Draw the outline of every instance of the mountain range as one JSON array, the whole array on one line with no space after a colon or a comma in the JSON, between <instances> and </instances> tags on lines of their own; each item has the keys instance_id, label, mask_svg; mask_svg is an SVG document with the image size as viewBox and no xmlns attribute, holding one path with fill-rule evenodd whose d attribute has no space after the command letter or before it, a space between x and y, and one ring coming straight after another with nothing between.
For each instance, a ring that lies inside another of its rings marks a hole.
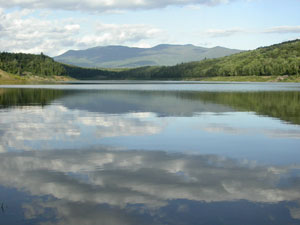
<instances>
[{"instance_id":1,"label":"mountain range","mask_svg":"<svg viewBox=\"0 0 300 225\"><path fill-rule=\"evenodd\" d=\"M241 52L241 50L231 49L217 46L212 48L207 48L195 46L190 44L186 45L178 45L162 44L151 48L141 48L121 46L103 46L91 48L84 50L70 50L58 56L54 57L55 61L76 66L92 68L132 68L144 66L170 66L182 63L194 61L199 61L205 59L217 58L230 55Z\"/></svg>"},{"instance_id":2,"label":"mountain range","mask_svg":"<svg viewBox=\"0 0 300 225\"><path fill-rule=\"evenodd\" d=\"M211 77L218 76L223 77L246 76L273 76L296 75L300 75L300 40L293 40L273 45L239 53L228 56L212 59L208 59L195 62L191 62L165 67L145 67L129 69L122 71L118 74L121 78L132 79L166 80L173 79L192 79L204 77Z\"/></svg>"}]
</instances>

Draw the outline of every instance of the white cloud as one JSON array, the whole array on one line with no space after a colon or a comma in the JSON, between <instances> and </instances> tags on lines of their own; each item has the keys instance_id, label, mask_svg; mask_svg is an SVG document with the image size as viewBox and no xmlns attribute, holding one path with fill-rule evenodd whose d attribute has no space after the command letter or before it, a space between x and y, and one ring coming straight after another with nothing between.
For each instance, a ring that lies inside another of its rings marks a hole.
<instances>
[{"instance_id":1,"label":"white cloud","mask_svg":"<svg viewBox=\"0 0 300 225\"><path fill-rule=\"evenodd\" d=\"M235 0L158 0L96 0L71 0L67 1L55 0L48 1L40 0L12 0L8 1L0 0L0 7L9 8L16 7L32 9L52 9L69 10L84 11L99 12L115 10L130 10L145 9L164 8L168 6L174 6L197 5L207 5L212 6L220 4L226 4L231 2Z\"/></svg>"},{"instance_id":2,"label":"white cloud","mask_svg":"<svg viewBox=\"0 0 300 225\"><path fill-rule=\"evenodd\" d=\"M261 29L245 29L237 27L238 28L218 29L209 29L201 33L205 36L218 38L220 37L227 37L239 34L289 34L293 33L296 34L300 34L300 26L279 26L277 27L273 27Z\"/></svg>"},{"instance_id":3,"label":"white cloud","mask_svg":"<svg viewBox=\"0 0 300 225\"><path fill-rule=\"evenodd\" d=\"M161 33L160 29L148 25L140 24L135 24L131 25L127 24L107 24L101 23L95 24L95 28L91 30L88 34L85 34L80 25L79 22L72 19L61 19L53 20L31 16L32 11L25 9L23 10L6 13L2 10L0 10L0 51L34 53L38 53L43 52L52 56L57 55L71 49L77 49L93 47L100 45L120 44L129 45L133 43L138 43L151 38L156 37Z\"/></svg>"},{"instance_id":4,"label":"white cloud","mask_svg":"<svg viewBox=\"0 0 300 225\"><path fill-rule=\"evenodd\" d=\"M226 37L238 34L240 33L244 33L245 31L243 29L239 28L233 28L229 29L210 29L205 31L204 34L205 35L209 36L210 37Z\"/></svg>"},{"instance_id":5,"label":"white cloud","mask_svg":"<svg viewBox=\"0 0 300 225\"><path fill-rule=\"evenodd\" d=\"M280 33L278 34L285 33L293 33L300 34L300 26L277 26L279 27L274 27L266 29L262 32L267 33Z\"/></svg>"},{"instance_id":6,"label":"white cloud","mask_svg":"<svg viewBox=\"0 0 300 225\"><path fill-rule=\"evenodd\" d=\"M127 24L110 24L98 23L95 29L95 33L86 35L85 34L82 38L78 39L76 44L79 48L83 48L92 47L100 45L114 45L123 44L138 43L143 40L149 39L157 36L162 32L160 29L147 25L139 24L135 25Z\"/></svg>"}]
</instances>

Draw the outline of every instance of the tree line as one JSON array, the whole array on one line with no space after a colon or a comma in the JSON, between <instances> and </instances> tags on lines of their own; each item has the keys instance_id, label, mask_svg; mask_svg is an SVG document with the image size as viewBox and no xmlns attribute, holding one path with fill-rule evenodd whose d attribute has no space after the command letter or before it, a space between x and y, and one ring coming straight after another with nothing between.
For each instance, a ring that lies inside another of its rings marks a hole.
<instances>
[{"instance_id":1,"label":"tree line","mask_svg":"<svg viewBox=\"0 0 300 225\"><path fill-rule=\"evenodd\" d=\"M21 76L30 75L46 76L61 75L66 75L66 70L62 64L56 62L51 58L47 56L42 53L39 55L20 53L12 53L2 52L0 55L0 69L5 71L9 73L16 74Z\"/></svg>"},{"instance_id":2,"label":"tree line","mask_svg":"<svg viewBox=\"0 0 300 225\"><path fill-rule=\"evenodd\" d=\"M64 64L56 62L51 58L42 54L38 55L19 53L0 53L0 68L4 71L22 76L27 75L49 76L56 75L65 75L79 79L147 79L151 80L168 79L183 79L207 77L220 76L249 76L253 75L257 76L284 75L300 75L300 40L295 40L240 53L216 59L207 59L196 62L184 63L173 66L149 66L130 69L118 70L112 70L92 68L83 68Z\"/></svg>"},{"instance_id":3,"label":"tree line","mask_svg":"<svg viewBox=\"0 0 300 225\"><path fill-rule=\"evenodd\" d=\"M253 75L258 76L283 75L300 75L300 40L296 40L287 42L240 53L216 59L207 59L197 62L184 63L168 67L146 67L133 69L121 72L122 76L134 79L177 79L196 78L218 76L249 76Z\"/></svg>"}]
</instances>

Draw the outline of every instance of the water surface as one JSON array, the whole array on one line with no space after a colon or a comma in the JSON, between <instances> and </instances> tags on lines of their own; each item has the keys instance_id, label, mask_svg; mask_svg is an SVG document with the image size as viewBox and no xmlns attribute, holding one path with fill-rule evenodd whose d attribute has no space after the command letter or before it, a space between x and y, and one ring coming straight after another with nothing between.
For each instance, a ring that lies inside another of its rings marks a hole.
<instances>
[{"instance_id":1,"label":"water surface","mask_svg":"<svg viewBox=\"0 0 300 225\"><path fill-rule=\"evenodd\" d=\"M296 84L245 83L151 82L122 83L109 81L98 84L78 84L31 86L0 86L0 224L176 224L300 224L300 86Z\"/></svg>"}]
</instances>

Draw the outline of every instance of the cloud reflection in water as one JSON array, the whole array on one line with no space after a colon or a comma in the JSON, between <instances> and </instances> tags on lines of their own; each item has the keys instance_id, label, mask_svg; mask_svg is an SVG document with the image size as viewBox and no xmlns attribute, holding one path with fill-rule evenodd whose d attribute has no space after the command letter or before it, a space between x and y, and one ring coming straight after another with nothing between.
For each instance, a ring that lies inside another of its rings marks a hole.
<instances>
[{"instance_id":1,"label":"cloud reflection in water","mask_svg":"<svg viewBox=\"0 0 300 225\"><path fill-rule=\"evenodd\" d=\"M298 153L299 139L298 104L297 99L298 93L225 93L145 91L56 91L18 90L7 93L2 99L6 108L0 110L0 190L9 189L8 194L4 191L0 191L0 199L10 206L15 198L22 209L18 219L22 220L23 212L28 224L70 224L214 224L248 225L259 224L299 224L300 169ZM286 106L289 101L290 110L282 111ZM162 148L164 151L144 151ZM245 154L251 154L256 161L250 161L251 157ZM48 92L51 97L44 99ZM264 157L263 164L258 163ZM19 223L7 223L13 225Z\"/></svg>"},{"instance_id":2,"label":"cloud reflection in water","mask_svg":"<svg viewBox=\"0 0 300 225\"><path fill-rule=\"evenodd\" d=\"M59 220L68 220L67 224L71 224L72 218L76 218L77 210L89 214L98 211L116 219L112 214L116 211L119 216L126 215L136 215L141 216L141 210L149 210L157 214L162 207L169 207L173 200L185 200L187 205L191 201L211 203L244 200L258 204L280 204L280 202L291 202L299 200L300 192L300 166L275 167L258 165L254 163L243 161L243 162L213 155L202 155L172 154L160 151L124 151L101 148L101 149L46 151L31 151L20 153L3 153L0 162L0 181L2 185L24 190L34 196L52 196L48 201L40 200L37 207L43 207L55 209ZM32 213L37 214L41 211L33 209L29 210L30 205L25 206L28 215L28 210ZM297 206L291 209L291 214L297 218ZM90 207L96 209L91 211Z\"/></svg>"}]
</instances>

